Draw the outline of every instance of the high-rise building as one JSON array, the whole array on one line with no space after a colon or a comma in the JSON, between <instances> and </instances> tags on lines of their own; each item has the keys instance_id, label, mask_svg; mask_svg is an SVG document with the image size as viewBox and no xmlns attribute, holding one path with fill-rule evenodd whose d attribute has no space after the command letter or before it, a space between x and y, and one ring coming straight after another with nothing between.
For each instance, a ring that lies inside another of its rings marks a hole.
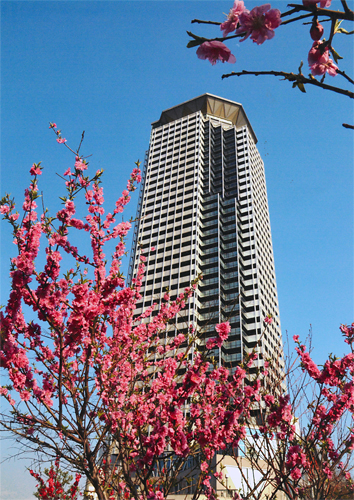
<instances>
[{"instance_id":1,"label":"high-rise building","mask_svg":"<svg viewBox=\"0 0 354 500\"><path fill-rule=\"evenodd\" d=\"M142 301L138 305L137 314L149 306L169 288L172 298L182 291L201 271L203 278L194 297L176 320L176 327L180 330L194 323L202 334L202 341L215 335L215 324L225 321L230 321L231 333L221 349L215 349L214 356L220 363L232 369L258 344L258 366L262 367L264 358L272 359L273 376L281 375L283 367L283 353L264 167L262 160L256 146L257 138L241 104L209 94L205 94L162 112L160 119L152 124L150 142L144 166L129 274L131 278L136 270L140 250L149 254L142 291ZM274 319L263 334L264 319L269 313Z\"/></svg>"}]
</instances>

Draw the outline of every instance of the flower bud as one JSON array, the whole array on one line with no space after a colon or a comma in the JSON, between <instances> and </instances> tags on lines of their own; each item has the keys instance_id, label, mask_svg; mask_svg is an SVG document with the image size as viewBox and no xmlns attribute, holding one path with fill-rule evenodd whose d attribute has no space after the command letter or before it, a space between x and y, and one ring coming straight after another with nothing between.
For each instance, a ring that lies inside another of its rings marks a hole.
<instances>
[{"instance_id":1,"label":"flower bud","mask_svg":"<svg viewBox=\"0 0 354 500\"><path fill-rule=\"evenodd\" d=\"M319 23L317 19L313 21L310 31L310 35L313 40L315 41L320 40L323 34L324 30L323 26Z\"/></svg>"}]
</instances>

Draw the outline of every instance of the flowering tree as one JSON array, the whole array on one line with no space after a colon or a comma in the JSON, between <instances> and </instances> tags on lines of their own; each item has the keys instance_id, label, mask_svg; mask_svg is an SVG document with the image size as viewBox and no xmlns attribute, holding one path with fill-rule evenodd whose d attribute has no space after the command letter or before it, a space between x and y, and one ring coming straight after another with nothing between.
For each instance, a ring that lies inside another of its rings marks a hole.
<instances>
[{"instance_id":1,"label":"flowering tree","mask_svg":"<svg viewBox=\"0 0 354 500\"><path fill-rule=\"evenodd\" d=\"M279 394L278 388L281 381L268 381L261 391L261 403L257 421L249 420L244 445L234 457L241 473L244 486L243 498L252 499L262 499L266 491L268 500L275 499L281 492L291 499L317 499L330 498L334 500L353 493L354 484L351 474L353 469L354 429L354 355L353 350L354 324L349 327L342 325L341 330L350 349L349 353L340 359L331 357L320 370L296 335L294 339L298 345L296 349L301 365L297 365L297 360L290 363L287 372L287 394ZM246 473L245 464L257 473L252 475Z\"/></svg>"},{"instance_id":2,"label":"flowering tree","mask_svg":"<svg viewBox=\"0 0 354 500\"><path fill-rule=\"evenodd\" d=\"M249 389L244 391L245 370L239 368L231 378L228 369L211 364L207 353L216 344L221 346L231 327L226 323L218 325L216 338L209 341L206 352L198 352L198 334L192 326L179 333L171 322L185 305L197 285L198 278L173 301L168 294L138 317L134 316L144 272L145 255L141 255L138 271L130 286L126 286L120 268L125 249L124 239L131 226L130 222L117 221L141 177L138 161L128 182L127 188L109 212L105 210L100 170L91 176L87 175L88 163L80 153L80 147L75 151L68 147L56 124L50 123L58 142L74 153L75 161L61 176L66 188L61 207L53 217L45 209L40 216L37 210L42 164L35 164L30 168L31 179L20 214L9 194L0 201L0 212L12 228L17 254L12 260L10 274L12 286L7 305L1 312L1 337L0 366L6 383L0 388L0 393L7 403L0 416L0 425L23 444L27 451L35 450L48 460L61 460L69 470L84 475L99 500L120 497L142 499L165 498L178 483L182 491L191 480L197 496L204 490L211 497L211 460L217 450L236 447L245 434L245 419L249 415L261 389L259 380L249 381ZM58 478L50 473L51 484L47 485L34 473L40 483L41 492L48 493L49 486L59 492ZM73 244L74 240L83 242L86 236L90 244L91 257ZM109 264L105 255L105 245L113 243L113 254ZM191 457L197 465L194 469L183 470ZM86 214L83 219L76 216L86 205Z\"/></svg>"},{"instance_id":3,"label":"flowering tree","mask_svg":"<svg viewBox=\"0 0 354 500\"><path fill-rule=\"evenodd\" d=\"M41 474L34 472L32 469L28 472L38 481L37 488L37 492L34 493L34 496L41 500L78 500L79 490L79 482L81 477L80 474L76 474L75 482L69 487L69 485L73 479L68 472L62 471L59 466L60 462L58 458L57 458L54 464L51 464L50 468L44 470L44 474L46 477L46 481Z\"/></svg>"},{"instance_id":4,"label":"flowering tree","mask_svg":"<svg viewBox=\"0 0 354 500\"><path fill-rule=\"evenodd\" d=\"M222 37L210 38L204 38L191 32L187 32L192 39L188 44L189 48L199 46L197 50L197 56L202 59L208 59L213 65L218 61L235 63L236 59L224 42L238 38L243 42L248 38L258 45L274 38L276 29L298 21L306 20L306 24L310 24L310 35L312 42L308 55L310 74L306 77L302 72L303 64L302 60L297 73L271 70L267 71L250 71L246 70L224 74L222 78L227 78L233 76L256 75L271 75L281 77L285 80L292 82L292 86L306 93L305 86L312 85L341 94L350 98L354 97L352 87L354 80L338 67L338 62L342 58L334 48L334 36L337 42L339 35L352 35L354 31L348 31L341 25L343 21L354 22L354 12L349 8L346 0L341 0L342 11L331 10L331 0L303 0L301 4L289 4L290 9L282 13L277 9L272 9L270 4L258 6L249 11L242 0L235 0L226 20L222 23L195 19L191 23L208 24L220 26ZM326 74L333 77L340 76L342 80L338 85L329 84L325 82ZM328 39L323 38L325 22L329 24ZM342 124L348 128L354 128L352 125Z\"/></svg>"},{"instance_id":5,"label":"flowering tree","mask_svg":"<svg viewBox=\"0 0 354 500\"><path fill-rule=\"evenodd\" d=\"M140 179L139 163L133 171L127 187L110 213L105 212L100 170L90 178L86 173L88 166L78 147L73 168L69 167L62 176L67 194L61 198L63 206L52 218L45 209L40 217L37 213L38 185L43 166L35 163L30 170L32 178L22 206L22 217L15 209L15 202L7 195L1 200L0 211L12 227L18 255L12 259L11 272L12 288L6 308L1 313L1 337L0 366L9 381L0 388L1 394L10 406L1 413L1 424L30 450L34 450L53 460L62 460L70 470L84 476L100 500L115 498L163 499L173 492L185 493L191 489L196 500L202 492L212 499L215 495L215 480L223 484L224 478L214 459L221 452L238 460L240 443L248 441L247 432L257 415L264 419L258 431L264 442L271 443L275 436L281 444L261 481L261 487L284 492L294 500L307 492L303 479L314 473L313 461L320 457L317 468L324 477L323 486L341 470L349 473L344 454L353 449L354 435L352 421L343 439L335 442L332 435L346 412L353 415L354 401L353 377L354 369L353 352L339 360L329 360L322 370L315 366L303 345L297 347L304 371L318 386L317 396L309 401L309 430L303 435L295 425L295 409L288 396L269 386L267 371L247 377L247 370L258 355L253 351L231 378L228 370L213 363L209 352L227 338L230 328L227 322L216 326L216 339L209 339L204 350L200 351L198 334L192 326L179 332L171 322L183 307L197 285L198 278L173 301L168 294L137 318L134 314L144 273L145 256L141 255L137 274L128 288L120 271L121 259L125 252L124 239L130 227L130 222L116 222ZM32 472L39 482L38 494L52 499L69 492L74 499L77 493L78 475L71 491L65 493L58 474L51 467L46 484L39 474ZM71 243L76 233L89 235L92 257L88 257ZM347 343L352 347L354 336L354 325L342 328ZM81 207L79 195L83 194L88 213L83 220L75 216ZM107 262L103 248L114 241L111 263ZM51 124L59 144L68 145L55 124ZM257 498L258 484L252 486L248 498ZM46 240L45 253L40 254L40 244ZM266 326L273 320L267 316ZM63 272L63 262L69 268Z\"/></svg>"}]
</instances>

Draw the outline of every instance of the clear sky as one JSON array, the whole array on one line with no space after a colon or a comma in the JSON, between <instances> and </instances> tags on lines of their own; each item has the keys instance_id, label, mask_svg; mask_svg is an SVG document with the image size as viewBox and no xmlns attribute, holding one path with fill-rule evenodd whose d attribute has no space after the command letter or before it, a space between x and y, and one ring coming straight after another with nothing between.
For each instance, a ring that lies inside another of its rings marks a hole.
<instances>
[{"instance_id":1,"label":"clear sky","mask_svg":"<svg viewBox=\"0 0 354 500\"><path fill-rule=\"evenodd\" d=\"M32 163L42 161L44 172L41 179L45 205L54 209L59 207L60 181L55 172L61 173L74 162L66 148L56 143L53 132L47 129L49 121L56 122L71 146L76 148L85 129L84 154L91 154L92 170L105 169L104 183L107 200L113 203L123 189L135 161L143 158L149 142L150 124L160 117L161 111L207 92L242 103L258 138L258 147L265 164L282 328L291 337L296 334L305 339L311 323L313 331L314 359L321 364L329 351L342 356L345 349L338 327L353 320L353 132L342 127L343 122L354 123L352 99L310 87L305 94L274 77L249 77L221 79L222 73L244 69L296 71L302 59L307 73L307 54L312 42L308 34L309 26L293 25L277 29L274 39L259 46L249 41L229 43L237 60L236 65L220 64L213 67L209 62L198 60L193 49L187 49L187 29L206 36L219 36L218 27L190 25L191 19L223 21L233 1L1 1L1 193L10 192L21 203ZM29 500L36 484L23 469L28 462L12 461L2 465L2 500ZM2 224L2 305L6 302L8 291L8 263L15 250L6 225ZM353 46L351 38L343 35L335 46L344 59L341 68L353 77ZM287 3L278 1L271 5L284 11ZM137 197L135 195L128 215L135 214ZM3 459L12 451L5 443L2 452ZM246 0L247 8L262 4ZM325 80L335 84L339 76ZM338 9L341 3L334 1L331 6Z\"/></svg>"}]
</instances>

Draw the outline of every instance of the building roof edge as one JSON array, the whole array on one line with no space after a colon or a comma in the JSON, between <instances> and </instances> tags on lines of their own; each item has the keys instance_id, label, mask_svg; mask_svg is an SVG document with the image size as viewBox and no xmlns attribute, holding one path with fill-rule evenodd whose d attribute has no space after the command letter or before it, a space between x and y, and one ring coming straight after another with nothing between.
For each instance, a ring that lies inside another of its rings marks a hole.
<instances>
[{"instance_id":1,"label":"building roof edge","mask_svg":"<svg viewBox=\"0 0 354 500\"><path fill-rule=\"evenodd\" d=\"M200 111L205 115L210 115L231 121L237 128L247 124L256 144L258 140L255 133L243 108L242 104L208 93L206 93L199 96L167 109L162 112L159 120L152 122L152 128L158 127L193 113Z\"/></svg>"}]
</instances>

